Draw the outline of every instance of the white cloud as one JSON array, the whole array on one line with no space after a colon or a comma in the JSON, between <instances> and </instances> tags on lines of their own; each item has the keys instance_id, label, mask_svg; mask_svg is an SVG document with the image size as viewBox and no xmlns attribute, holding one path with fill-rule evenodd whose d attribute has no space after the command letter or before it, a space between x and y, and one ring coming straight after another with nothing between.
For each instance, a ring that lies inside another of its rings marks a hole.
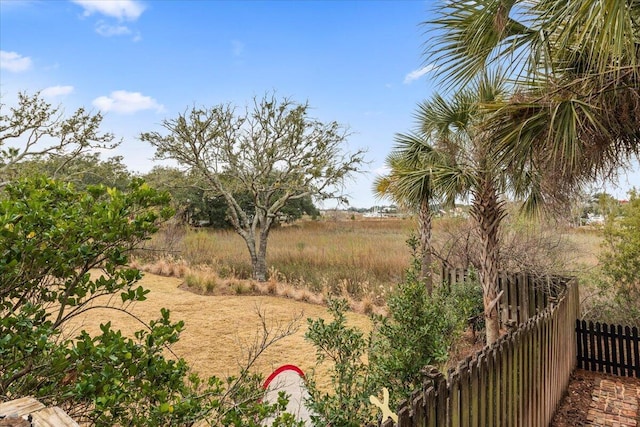
<instances>
[{"instance_id":1,"label":"white cloud","mask_svg":"<svg viewBox=\"0 0 640 427\"><path fill-rule=\"evenodd\" d=\"M404 80L404 84L409 84L416 80L417 80L427 73L433 70L437 69L437 67L433 64L429 64L419 69L411 71L411 72L406 75Z\"/></svg>"},{"instance_id":2,"label":"white cloud","mask_svg":"<svg viewBox=\"0 0 640 427\"><path fill-rule=\"evenodd\" d=\"M12 72L19 72L26 71L31 68L32 64L31 58L23 56L15 52L0 51L0 69L5 69Z\"/></svg>"},{"instance_id":3,"label":"white cloud","mask_svg":"<svg viewBox=\"0 0 640 427\"><path fill-rule=\"evenodd\" d=\"M384 165L382 166L377 168L373 170L374 174L375 174L378 176L385 176L389 174L391 170L388 166Z\"/></svg>"},{"instance_id":4,"label":"white cloud","mask_svg":"<svg viewBox=\"0 0 640 427\"><path fill-rule=\"evenodd\" d=\"M59 86L54 86L46 88L41 91L41 95L45 97L53 97L65 95L69 94L73 92L74 88L73 86L63 86L57 85Z\"/></svg>"},{"instance_id":5,"label":"white cloud","mask_svg":"<svg viewBox=\"0 0 640 427\"><path fill-rule=\"evenodd\" d=\"M92 104L96 107L105 112L113 111L113 112L125 114L132 114L144 110L154 110L157 112L163 112L165 108L154 99L148 96L145 96L138 92L131 92L120 90L111 92L110 96L101 96L93 100Z\"/></svg>"},{"instance_id":6,"label":"white cloud","mask_svg":"<svg viewBox=\"0 0 640 427\"><path fill-rule=\"evenodd\" d=\"M72 0L73 3L77 4L83 8L85 16L89 16L95 13L101 14L122 20L136 21L143 12L145 8L143 4L135 0Z\"/></svg>"},{"instance_id":7,"label":"white cloud","mask_svg":"<svg viewBox=\"0 0 640 427\"><path fill-rule=\"evenodd\" d=\"M233 55L237 57L242 55L242 54L244 50L245 44L240 41L236 40L232 40L231 42Z\"/></svg>"},{"instance_id":8,"label":"white cloud","mask_svg":"<svg viewBox=\"0 0 640 427\"><path fill-rule=\"evenodd\" d=\"M107 37L131 34L131 30L127 27L123 25L110 25L100 20L96 25L96 32L100 35Z\"/></svg>"}]
</instances>

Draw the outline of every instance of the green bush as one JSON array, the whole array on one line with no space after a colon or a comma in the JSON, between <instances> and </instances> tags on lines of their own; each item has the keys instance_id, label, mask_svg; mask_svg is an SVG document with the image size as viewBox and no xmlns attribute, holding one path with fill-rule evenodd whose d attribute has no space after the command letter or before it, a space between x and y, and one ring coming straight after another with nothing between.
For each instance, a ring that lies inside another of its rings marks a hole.
<instances>
[{"instance_id":1,"label":"green bush","mask_svg":"<svg viewBox=\"0 0 640 427\"><path fill-rule=\"evenodd\" d=\"M458 307L455 297L462 299L463 295L462 289L453 293L441 288L436 288L432 296L428 294L424 281L420 280L420 261L416 255L417 242L411 237L408 242L413 251L412 265L407 271L405 279L388 298L387 303L390 312L387 317L378 316L374 318L376 325L373 343L369 358L373 377L378 388L386 387L390 390L391 403L396 404L409 397L411 393L422 386L423 378L420 370L428 365L438 366L447 361L449 348L467 316L464 306Z\"/></svg>"},{"instance_id":2,"label":"green bush","mask_svg":"<svg viewBox=\"0 0 640 427\"><path fill-rule=\"evenodd\" d=\"M482 288L475 270L471 269L466 281L450 285L449 287L442 287L437 290L440 297L447 305L449 312L455 314L458 329L463 329L469 325L473 327L475 333L484 329L484 316L483 295Z\"/></svg>"},{"instance_id":3,"label":"green bush","mask_svg":"<svg viewBox=\"0 0 640 427\"><path fill-rule=\"evenodd\" d=\"M327 358L334 363L331 373L331 393L318 392L311 374L310 389L311 399L310 406L318 416L315 420L315 425L338 425L342 426L361 425L375 421L371 411L374 407L368 403L369 396L378 394L384 386L390 391L391 408L410 396L412 392L422 387L423 377L421 370L427 365L441 365L447 361L449 348L458 335L468 324L468 318L483 314L482 291L476 279L450 288L436 288L433 296L429 296L424 282L419 279L420 262L416 254L416 240L410 238L408 242L413 251L413 263L406 273L406 279L392 292L387 301L389 311L387 316L373 316L375 330L366 338L363 332L346 326L345 313L347 306L345 301L329 301L329 310L333 319L328 325L323 319L309 320L309 330L305 337L315 345L319 363Z\"/></svg>"},{"instance_id":4,"label":"green bush","mask_svg":"<svg viewBox=\"0 0 640 427\"><path fill-rule=\"evenodd\" d=\"M46 404L59 405L80 422L101 426L171 426L191 425L199 419L215 424L258 427L265 418L283 411L286 398L274 405L262 403L261 377L244 368L238 376L224 381L212 376L207 382L192 373L183 359L166 357L182 331L183 322L170 322L169 310L162 310L160 318L129 337L114 329L107 323L100 326L101 332L93 336L82 330L76 337L68 338L62 332L65 324L71 319L96 307L107 307L126 312L129 303L145 300L149 291L136 284L141 276L139 271L127 267L128 255L138 244L157 229L158 221L168 218L172 212L162 208L168 200L166 195L158 193L139 180L133 180L127 192L101 186L89 186L86 191L77 191L70 185L42 178L34 178L8 185L0 195L0 363L0 395L9 400L32 394ZM282 415L275 420L276 425L293 425L292 416ZM110 297L107 302L96 302L100 296Z\"/></svg>"},{"instance_id":5,"label":"green bush","mask_svg":"<svg viewBox=\"0 0 640 427\"><path fill-rule=\"evenodd\" d=\"M306 403L313 413L312 418L314 426L322 427L329 426L357 427L374 420L373 410L368 400L374 389L369 377L370 368L366 361L367 352L370 346L370 338L366 338L363 332L354 327L347 327L345 314L348 309L348 303L342 299L329 299L327 303L332 320L328 323L321 319L308 319L308 330L304 337L315 345L318 364L322 363L327 359L333 364L330 373L331 393L319 389L312 373L307 379L310 400Z\"/></svg>"}]
</instances>

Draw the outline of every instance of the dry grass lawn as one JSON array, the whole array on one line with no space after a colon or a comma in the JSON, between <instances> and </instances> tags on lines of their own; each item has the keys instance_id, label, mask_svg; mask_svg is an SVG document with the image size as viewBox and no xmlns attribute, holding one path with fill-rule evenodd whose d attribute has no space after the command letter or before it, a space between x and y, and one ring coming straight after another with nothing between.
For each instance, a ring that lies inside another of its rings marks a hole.
<instances>
[{"instance_id":1,"label":"dry grass lawn","mask_svg":"<svg viewBox=\"0 0 640 427\"><path fill-rule=\"evenodd\" d=\"M301 317L298 331L269 348L260 358L255 368L266 377L275 369L284 364L298 365L305 373L315 366L315 351L312 345L304 340L308 318L328 317L326 307L282 298L267 296L202 296L179 288L183 279L164 277L146 273L140 284L151 291L146 301L136 303L130 311L145 322L158 318L161 308L170 308L172 321L183 320L186 324L179 342L173 348L176 355L187 360L192 368L202 376L207 377L213 375L224 377L237 373L245 358L245 348L251 344L262 327L257 309L266 314L268 324L274 328L286 324L296 317ZM111 320L113 327L129 333L142 328L141 324L131 316L113 310L97 309L88 312L85 316L75 319L71 326L77 331L81 327L91 333L98 332L100 324ZM349 313L348 317L352 325L368 331L372 327L367 315Z\"/></svg>"}]
</instances>

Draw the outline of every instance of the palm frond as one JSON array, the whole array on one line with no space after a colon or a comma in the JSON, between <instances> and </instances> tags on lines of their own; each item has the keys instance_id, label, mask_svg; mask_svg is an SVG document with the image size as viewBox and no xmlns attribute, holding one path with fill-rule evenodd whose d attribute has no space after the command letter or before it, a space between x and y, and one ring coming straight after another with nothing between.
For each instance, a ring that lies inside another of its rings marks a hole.
<instances>
[{"instance_id":1,"label":"palm frond","mask_svg":"<svg viewBox=\"0 0 640 427\"><path fill-rule=\"evenodd\" d=\"M433 41L426 46L425 53L426 61L437 64L445 81L448 82L447 88L465 85L494 62L508 56L509 71L514 72L527 67L528 47L540 45L540 38L543 34L530 24L536 21L530 18L535 11L527 3L513 0L453 0L445 2L436 12L438 18L422 23L432 30Z\"/></svg>"}]
</instances>

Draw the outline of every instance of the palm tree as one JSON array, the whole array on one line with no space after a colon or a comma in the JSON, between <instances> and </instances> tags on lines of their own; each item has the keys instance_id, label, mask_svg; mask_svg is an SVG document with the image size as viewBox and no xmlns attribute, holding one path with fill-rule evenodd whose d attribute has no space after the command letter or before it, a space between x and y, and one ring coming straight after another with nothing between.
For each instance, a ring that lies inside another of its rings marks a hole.
<instances>
[{"instance_id":1,"label":"palm tree","mask_svg":"<svg viewBox=\"0 0 640 427\"><path fill-rule=\"evenodd\" d=\"M396 145L394 149L386 158L386 164L390 170L388 175L377 178L374 182L374 193L380 197L389 197L405 208L418 210L419 247L421 267L419 278L424 281L428 294L432 294L433 288L432 271L432 248L431 244L432 222L431 204L434 197L430 183L430 175L426 173L419 173L430 163L434 162L432 158L435 153L423 134L418 133L410 133L406 134L397 134L395 139Z\"/></svg>"},{"instance_id":2,"label":"palm tree","mask_svg":"<svg viewBox=\"0 0 640 427\"><path fill-rule=\"evenodd\" d=\"M427 59L439 66L439 73L450 88L463 86L488 68L503 67L514 82L514 96L496 103L492 107L497 113L492 116L497 153L509 168L536 168L548 171L548 179L542 184L559 191L570 190L597 177L613 177L618 169L640 154L640 1L573 0L559 1L555 0L450 0L442 4L435 19L426 23L435 31L426 52Z\"/></svg>"},{"instance_id":3,"label":"palm tree","mask_svg":"<svg viewBox=\"0 0 640 427\"><path fill-rule=\"evenodd\" d=\"M497 72L475 80L464 90L457 93L449 101L438 95L421 106L419 116L422 126L422 132L432 142L441 160L413 173L429 175L432 191L452 201L459 197L471 197L470 213L477 226L481 247L479 275L483 290L484 313L487 331L487 343L491 345L499 336L499 321L497 304L501 296L497 291L499 267L499 241L501 224L506 215L505 203L507 195L523 201L523 208L532 213L544 200L540 181L530 169L513 170L505 166L496 152L493 128L487 125L491 116L483 110L482 106L491 102L497 102L508 95L504 81Z\"/></svg>"}]
</instances>

